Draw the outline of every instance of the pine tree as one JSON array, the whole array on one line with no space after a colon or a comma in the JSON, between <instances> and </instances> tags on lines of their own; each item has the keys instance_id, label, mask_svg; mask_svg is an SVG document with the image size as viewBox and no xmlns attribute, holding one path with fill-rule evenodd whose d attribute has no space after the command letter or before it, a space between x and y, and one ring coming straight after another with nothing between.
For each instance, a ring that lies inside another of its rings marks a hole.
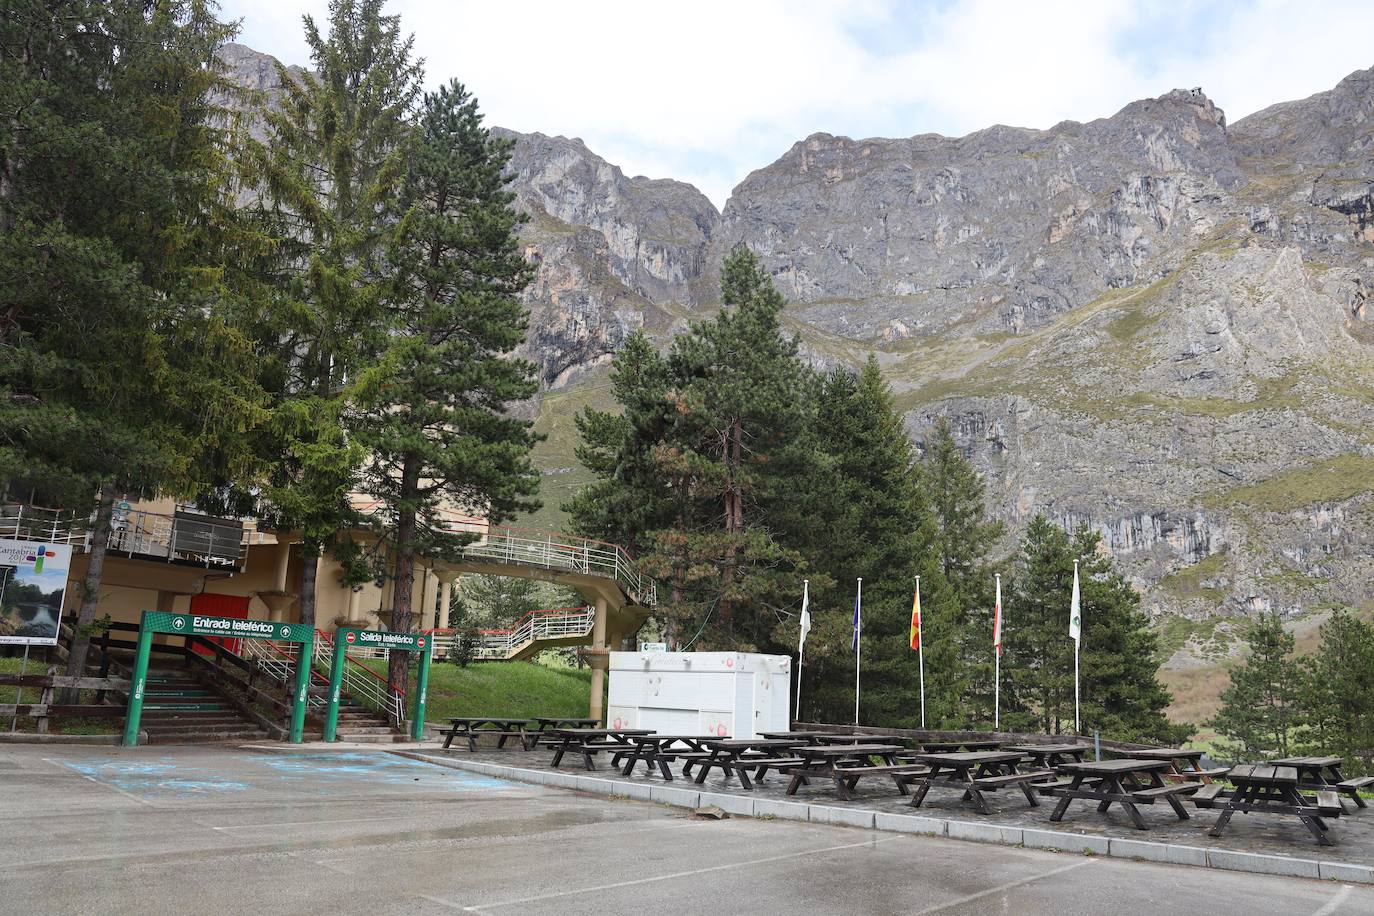
<instances>
[{"instance_id":1,"label":"pine tree","mask_svg":"<svg viewBox=\"0 0 1374 916\"><path fill-rule=\"evenodd\" d=\"M251 505L271 528L301 532L297 548L302 564L300 621L313 624L316 565L325 548L334 548L345 563L348 584L368 581L389 565L385 556L369 556L337 536L361 522L350 499L365 456L346 428L354 381L376 360L374 329L385 325L385 297L392 270L382 255L400 215L396 207L408 152L407 141L419 96L422 67L412 56L413 38L402 35L399 17L382 15L383 0L330 0L327 34L307 15L303 24L315 71L298 76L278 66L284 94L279 107L261 110L267 129L267 143L253 163L260 183L256 216L279 233L276 298L260 333L264 351L263 384L275 395L272 416L257 439L257 451L267 465L264 485L251 493Z\"/></svg>"},{"instance_id":2,"label":"pine tree","mask_svg":"<svg viewBox=\"0 0 1374 916\"><path fill-rule=\"evenodd\" d=\"M798 534L812 534L801 549L841 587L817 592L817 598L848 625L853 596L842 597L858 577L864 578L864 649L862 718L891 725L918 725L920 713L918 658L910 648L909 634L915 577L921 575L927 671L927 724L933 728L954 718L958 691L957 645L952 638L952 601L935 553L935 524L925 497L921 469L876 359L871 355L856 378L841 368L828 373L820 388L815 419L816 439L824 465L811 525L797 527ZM852 649L846 641L832 659L817 649L812 656L816 677L808 679L808 695L823 706L823 715L848 717L852 709Z\"/></svg>"},{"instance_id":3,"label":"pine tree","mask_svg":"<svg viewBox=\"0 0 1374 916\"><path fill-rule=\"evenodd\" d=\"M394 273L387 286L384 318L367 338L376 355L354 385L357 415L352 422L358 441L370 454L359 488L380 507L366 521L395 561L391 630L410 631L415 556L456 557L475 535L456 532L447 523L454 509L481 512L490 524L499 524L517 512L537 509L538 476L528 456L537 439L528 421L509 414L510 406L535 394L534 366L509 355L523 340L529 313L517 297L533 276L515 235L519 223L505 172L513 142L490 137L472 96L456 81L425 97L416 141L408 151L409 167L400 197L406 207L385 258ZM409 654L391 653L392 684L404 685Z\"/></svg>"},{"instance_id":4,"label":"pine tree","mask_svg":"<svg viewBox=\"0 0 1374 916\"><path fill-rule=\"evenodd\" d=\"M1300 710L1301 670L1293 657L1295 638L1284 630L1280 616L1274 613L1259 615L1251 625L1245 637L1249 652L1244 662L1231 670L1229 684L1221 693L1221 704L1211 724L1223 736L1232 740L1230 751L1250 760L1275 756L1288 756Z\"/></svg>"},{"instance_id":5,"label":"pine tree","mask_svg":"<svg viewBox=\"0 0 1374 916\"><path fill-rule=\"evenodd\" d=\"M960 706L966 721L992 720L994 656L991 643L993 624L993 574L988 557L1005 530L1001 522L988 519L983 481L959 449L947 420L941 416L923 454L926 487L936 525L936 542L940 568L952 594L954 624L963 668L961 681L963 689Z\"/></svg>"},{"instance_id":6,"label":"pine tree","mask_svg":"<svg viewBox=\"0 0 1374 916\"><path fill-rule=\"evenodd\" d=\"M1320 629L1321 640L1319 650L1304 660L1302 722L1305 727L1304 742L1312 753L1339 755L1351 762L1361 757L1368 759L1367 749L1374 746L1374 628L1347 609L1337 609Z\"/></svg>"},{"instance_id":7,"label":"pine tree","mask_svg":"<svg viewBox=\"0 0 1374 916\"><path fill-rule=\"evenodd\" d=\"M242 433L260 420L259 394L251 376L252 352L241 330L253 311L252 286L238 265L265 242L241 221L233 208L235 121L213 101L231 94L216 53L234 29L216 20L206 2L12 3L0 17L0 104L9 129L0 134L0 330L6 345L0 367L0 474L81 514L94 507L89 561L68 662L69 674L83 673L109 537L112 505L120 492L192 496L211 466L243 473Z\"/></svg>"},{"instance_id":8,"label":"pine tree","mask_svg":"<svg viewBox=\"0 0 1374 916\"><path fill-rule=\"evenodd\" d=\"M1003 661L1004 697L1014 711L1002 719L1013 727L1033 725L1043 734L1059 734L1073 729L1073 644L1068 635L1067 622L1075 556L1067 533L1040 514L1032 518L1021 541L1020 561L1007 603L1015 612L1015 631L1008 628Z\"/></svg>"}]
</instances>

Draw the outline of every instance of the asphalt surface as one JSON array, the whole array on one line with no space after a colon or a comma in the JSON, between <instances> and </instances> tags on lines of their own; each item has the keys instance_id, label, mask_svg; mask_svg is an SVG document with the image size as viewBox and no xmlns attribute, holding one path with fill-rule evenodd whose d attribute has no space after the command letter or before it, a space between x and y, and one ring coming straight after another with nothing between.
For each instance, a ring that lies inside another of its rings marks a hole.
<instances>
[{"instance_id":1,"label":"asphalt surface","mask_svg":"<svg viewBox=\"0 0 1374 916\"><path fill-rule=\"evenodd\" d=\"M102 748L0 747L0 913L183 914L206 913L598 913L784 913L1113 914L1374 914L1372 887L1157 865L782 821L698 819L678 809L505 782L373 751L275 751L228 748Z\"/></svg>"}]
</instances>

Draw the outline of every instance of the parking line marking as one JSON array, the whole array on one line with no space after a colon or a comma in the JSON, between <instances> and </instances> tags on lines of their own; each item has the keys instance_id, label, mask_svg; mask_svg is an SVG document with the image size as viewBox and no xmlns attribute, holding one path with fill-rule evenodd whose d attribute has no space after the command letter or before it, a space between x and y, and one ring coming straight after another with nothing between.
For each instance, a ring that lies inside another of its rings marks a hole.
<instances>
[{"instance_id":1,"label":"parking line marking","mask_svg":"<svg viewBox=\"0 0 1374 916\"><path fill-rule=\"evenodd\" d=\"M1345 885L1339 889L1327 903L1313 913L1313 916L1328 916L1336 911L1351 893L1354 888L1350 885Z\"/></svg>"},{"instance_id":2,"label":"parking line marking","mask_svg":"<svg viewBox=\"0 0 1374 916\"><path fill-rule=\"evenodd\" d=\"M69 773L73 773L81 778L101 786L146 806L155 808L159 807L154 803L108 783L104 782L89 775L81 773L66 763L47 758L40 758L45 761Z\"/></svg>"},{"instance_id":3,"label":"parking line marking","mask_svg":"<svg viewBox=\"0 0 1374 916\"><path fill-rule=\"evenodd\" d=\"M871 847L881 843L904 839L902 835L882 837L875 837L861 842L838 845L761 858L654 876L510 900L460 907L465 912L482 913L492 908L512 906L633 886L777 862L819 854L858 848ZM442 899L419 895L424 899L453 908L459 908L456 904Z\"/></svg>"},{"instance_id":4,"label":"parking line marking","mask_svg":"<svg viewBox=\"0 0 1374 916\"><path fill-rule=\"evenodd\" d=\"M917 912L912 916L922 916L955 907L1023 885L1054 876L1092 864L1096 860L1090 859L1085 859L1049 871L1006 883L951 901L927 908Z\"/></svg>"}]
</instances>

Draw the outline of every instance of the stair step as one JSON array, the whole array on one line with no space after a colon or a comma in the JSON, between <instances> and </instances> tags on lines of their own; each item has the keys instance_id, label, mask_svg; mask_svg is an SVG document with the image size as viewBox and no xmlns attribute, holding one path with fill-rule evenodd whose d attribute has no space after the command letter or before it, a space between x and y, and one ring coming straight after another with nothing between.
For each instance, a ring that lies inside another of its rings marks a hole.
<instances>
[{"instance_id":1,"label":"stair step","mask_svg":"<svg viewBox=\"0 0 1374 916\"><path fill-rule=\"evenodd\" d=\"M337 733L354 735L363 734L391 734L395 731L388 726L377 726L367 727L351 726L347 728L339 728Z\"/></svg>"},{"instance_id":2,"label":"stair step","mask_svg":"<svg viewBox=\"0 0 1374 916\"><path fill-rule=\"evenodd\" d=\"M369 734L349 735L341 732L337 734L337 739L341 741L348 741L356 743L374 743L379 744L404 742L410 740L405 735L393 733L389 735Z\"/></svg>"},{"instance_id":3,"label":"stair step","mask_svg":"<svg viewBox=\"0 0 1374 916\"><path fill-rule=\"evenodd\" d=\"M191 735L179 735L161 736L149 733L149 744L171 745L182 744L209 744L229 742L239 742L247 740L261 740L267 737L261 729L242 729L231 731L207 732Z\"/></svg>"},{"instance_id":4,"label":"stair step","mask_svg":"<svg viewBox=\"0 0 1374 916\"><path fill-rule=\"evenodd\" d=\"M225 702L217 700L212 702L196 703L191 702L183 703L166 702L158 703L145 703L144 709L151 711L222 711L231 709Z\"/></svg>"}]
</instances>

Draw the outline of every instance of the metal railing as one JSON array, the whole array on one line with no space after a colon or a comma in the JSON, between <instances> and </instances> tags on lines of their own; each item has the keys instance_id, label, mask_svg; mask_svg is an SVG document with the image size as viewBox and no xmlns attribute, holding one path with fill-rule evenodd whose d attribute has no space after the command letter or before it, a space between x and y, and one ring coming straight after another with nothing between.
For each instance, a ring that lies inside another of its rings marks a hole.
<instances>
[{"instance_id":1,"label":"metal railing","mask_svg":"<svg viewBox=\"0 0 1374 916\"><path fill-rule=\"evenodd\" d=\"M107 551L134 558L159 560L163 562L194 565L209 568L242 570L246 564L248 546L256 532L241 523L183 511L169 515L138 510L116 508L111 521L111 536ZM0 538L67 545L78 551L90 550L91 518L77 517L73 510L58 510L19 504L0 505Z\"/></svg>"},{"instance_id":2,"label":"metal railing","mask_svg":"<svg viewBox=\"0 0 1374 916\"><path fill-rule=\"evenodd\" d=\"M271 640L261 639L239 639L237 648L230 643L228 648L240 657L253 662L257 667L284 688L289 688L294 679L296 660L293 652L297 649L293 643L287 649ZM308 692L307 707L323 707L326 702L325 698ZM312 682L316 679L312 671Z\"/></svg>"},{"instance_id":3,"label":"metal railing","mask_svg":"<svg viewBox=\"0 0 1374 916\"><path fill-rule=\"evenodd\" d=\"M81 525L76 524L75 513L71 510L50 509L14 503L0 505L0 539L26 541L72 546L79 549L85 542L84 519Z\"/></svg>"},{"instance_id":4,"label":"metal railing","mask_svg":"<svg viewBox=\"0 0 1374 916\"><path fill-rule=\"evenodd\" d=\"M591 606L533 611L523 617L511 628L479 631L473 657L481 659L507 659L535 641L589 636L594 625L595 609ZM459 635L451 630L432 630L432 651L436 658L445 656L452 650Z\"/></svg>"},{"instance_id":5,"label":"metal railing","mask_svg":"<svg viewBox=\"0 0 1374 916\"><path fill-rule=\"evenodd\" d=\"M394 728L403 728L406 721L406 706L404 694L393 691L386 678L355 661L353 656L359 649L346 649L343 671L342 690L355 700L385 716ZM335 647L333 634L317 630L314 645L314 660L328 670L332 666ZM386 650L379 650L384 658Z\"/></svg>"},{"instance_id":6,"label":"metal railing","mask_svg":"<svg viewBox=\"0 0 1374 916\"><path fill-rule=\"evenodd\" d=\"M481 539L463 548L463 555L469 558L552 569L561 569L614 579L631 599L644 606L656 605L656 582L640 573L634 559L624 549L609 543L532 529L508 528L490 528Z\"/></svg>"},{"instance_id":7,"label":"metal railing","mask_svg":"<svg viewBox=\"0 0 1374 916\"><path fill-rule=\"evenodd\" d=\"M243 569L247 560L248 542L247 531L242 524L185 513L167 515L136 510L126 510L115 515L108 551L140 558L159 558L168 562L187 563L208 568Z\"/></svg>"}]
</instances>

